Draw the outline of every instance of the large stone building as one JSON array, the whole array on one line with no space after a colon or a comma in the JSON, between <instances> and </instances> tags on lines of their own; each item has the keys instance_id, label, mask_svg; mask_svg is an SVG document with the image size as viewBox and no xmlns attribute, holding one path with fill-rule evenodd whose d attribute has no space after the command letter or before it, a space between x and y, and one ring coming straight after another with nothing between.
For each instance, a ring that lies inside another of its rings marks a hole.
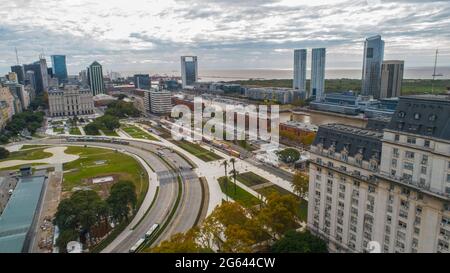
<instances>
[{"instance_id":1,"label":"large stone building","mask_svg":"<svg viewBox=\"0 0 450 273\"><path fill-rule=\"evenodd\" d=\"M0 85L0 129L3 129L10 120L15 113L15 99L10 90L8 87Z\"/></svg>"},{"instance_id":2,"label":"large stone building","mask_svg":"<svg viewBox=\"0 0 450 273\"><path fill-rule=\"evenodd\" d=\"M370 241L379 244L381 252L449 252L450 238L450 98L442 96L424 97L402 97L394 117L383 132L344 125L325 125L320 127L311 151L308 220L308 228L328 241L330 250L338 252L365 252Z\"/></svg>"},{"instance_id":3,"label":"large stone building","mask_svg":"<svg viewBox=\"0 0 450 273\"><path fill-rule=\"evenodd\" d=\"M49 101L49 115L53 117L64 116L76 116L89 115L94 114L94 102L92 94L90 90L84 89L80 89L75 86L66 86L64 90L51 90L48 95Z\"/></svg>"}]
</instances>

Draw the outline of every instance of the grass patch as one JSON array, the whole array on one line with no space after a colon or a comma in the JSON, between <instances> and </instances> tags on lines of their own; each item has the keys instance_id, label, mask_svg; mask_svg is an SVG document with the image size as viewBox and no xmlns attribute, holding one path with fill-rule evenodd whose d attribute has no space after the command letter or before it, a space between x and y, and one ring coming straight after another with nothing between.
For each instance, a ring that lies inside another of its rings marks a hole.
<instances>
[{"instance_id":1,"label":"grass patch","mask_svg":"<svg viewBox=\"0 0 450 273\"><path fill-rule=\"evenodd\" d=\"M53 132L55 133L62 134L65 132L64 129L65 128L53 128Z\"/></svg>"},{"instance_id":2,"label":"grass patch","mask_svg":"<svg viewBox=\"0 0 450 273\"><path fill-rule=\"evenodd\" d=\"M237 185L236 186L236 193L235 195L234 188L234 184L229 178L228 181L228 194L226 191L225 186L226 178L221 176L218 180L222 191L224 193L237 202L241 203L243 206L248 207L252 207L258 205L261 201L257 198L248 192Z\"/></svg>"},{"instance_id":3,"label":"grass patch","mask_svg":"<svg viewBox=\"0 0 450 273\"><path fill-rule=\"evenodd\" d=\"M19 170L23 165L24 167L23 163L22 165L10 166L12 167L4 168L0 168L0 171L6 171ZM32 166L48 165L45 163L34 163L30 164L26 164L31 166L34 167Z\"/></svg>"},{"instance_id":4,"label":"grass patch","mask_svg":"<svg viewBox=\"0 0 450 273\"><path fill-rule=\"evenodd\" d=\"M114 131L106 129L101 129L103 133L107 136L111 136L118 137L119 135Z\"/></svg>"},{"instance_id":5,"label":"grass patch","mask_svg":"<svg viewBox=\"0 0 450 273\"><path fill-rule=\"evenodd\" d=\"M8 158L2 159L1 158L0 162L14 160L36 160L48 158L52 156L53 156L53 154L48 152L44 152L45 148L40 148L36 149L33 149L20 151L14 152L11 153Z\"/></svg>"},{"instance_id":6,"label":"grass patch","mask_svg":"<svg viewBox=\"0 0 450 273\"><path fill-rule=\"evenodd\" d=\"M270 183L270 181L252 172L245 172L247 173L238 174L236 177L237 180L245 185L249 187L251 187L262 184L269 183Z\"/></svg>"},{"instance_id":7,"label":"grass patch","mask_svg":"<svg viewBox=\"0 0 450 273\"><path fill-rule=\"evenodd\" d=\"M73 135L82 135L82 134L79 128L77 127L71 127L69 131L70 134Z\"/></svg>"},{"instance_id":8,"label":"grass patch","mask_svg":"<svg viewBox=\"0 0 450 273\"><path fill-rule=\"evenodd\" d=\"M206 162L208 162L223 159L222 157L210 151L209 151L197 144L188 142L186 141L171 141L175 144L181 148L192 154L202 160Z\"/></svg>"},{"instance_id":9,"label":"grass patch","mask_svg":"<svg viewBox=\"0 0 450 273\"><path fill-rule=\"evenodd\" d=\"M124 125L120 128L132 137L135 138L139 139L143 139L155 141L159 141L159 140L148 133L144 131L136 126L132 125Z\"/></svg>"},{"instance_id":10,"label":"grass patch","mask_svg":"<svg viewBox=\"0 0 450 273\"><path fill-rule=\"evenodd\" d=\"M24 145L19 149L22 150L37 148L39 148L50 147L47 145Z\"/></svg>"},{"instance_id":11,"label":"grass patch","mask_svg":"<svg viewBox=\"0 0 450 273\"><path fill-rule=\"evenodd\" d=\"M134 183L136 188L136 192L138 199L138 208L145 197L148 187L148 177L144 168L132 157L112 150L99 148L69 146L65 152L69 154L76 154L80 156L78 160L64 164L64 171L73 170L64 174L64 179L62 187L63 191L70 191L75 187L89 186L95 190L100 190L103 185L96 185L88 184L87 179L95 177L113 175L117 175L119 180L128 180ZM97 165L96 161L105 161L105 164Z\"/></svg>"}]
</instances>

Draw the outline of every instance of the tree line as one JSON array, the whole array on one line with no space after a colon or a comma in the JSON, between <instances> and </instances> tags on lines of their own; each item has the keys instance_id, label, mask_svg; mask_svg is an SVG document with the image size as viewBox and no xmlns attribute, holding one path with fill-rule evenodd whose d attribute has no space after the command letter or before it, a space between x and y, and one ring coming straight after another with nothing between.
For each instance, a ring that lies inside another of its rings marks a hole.
<instances>
[{"instance_id":1,"label":"tree line","mask_svg":"<svg viewBox=\"0 0 450 273\"><path fill-rule=\"evenodd\" d=\"M56 244L59 248L61 252L65 252L67 243L71 241L83 241L88 245L93 245L101 238L97 238L92 230L101 226L116 226L129 221L130 217L136 210L137 200L135 185L129 181L119 181L111 187L108 197L104 200L100 197L96 191L90 190L82 190L74 192L69 198L62 200L58 206L53 223L57 225L60 231Z\"/></svg>"}]
</instances>

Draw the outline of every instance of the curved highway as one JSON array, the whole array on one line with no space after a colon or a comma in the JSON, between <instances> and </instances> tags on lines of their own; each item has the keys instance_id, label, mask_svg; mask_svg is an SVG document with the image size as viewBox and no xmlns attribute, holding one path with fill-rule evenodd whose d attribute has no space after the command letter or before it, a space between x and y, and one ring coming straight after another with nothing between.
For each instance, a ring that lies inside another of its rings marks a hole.
<instances>
[{"instance_id":1,"label":"curved highway","mask_svg":"<svg viewBox=\"0 0 450 273\"><path fill-rule=\"evenodd\" d=\"M131 140L127 140L130 144L124 145L100 142L68 142L64 139L46 139L39 141L39 144L66 145L80 145L95 146L122 150L135 155L143 159L156 173L159 185L159 191L150 210L145 215L134 229L130 230L127 228L117 237L115 241L103 250L103 252L109 252L122 253L127 252L139 239L144 237L146 232L157 222L161 227L166 227L159 235L152 244L152 246L156 245L177 233L186 231L194 226L201 212L202 195L202 191L199 179L187 161L176 153L165 147L140 141ZM181 193L180 191L178 181L178 175L181 179ZM180 198L177 205L177 199L180 194Z\"/></svg>"}]
</instances>

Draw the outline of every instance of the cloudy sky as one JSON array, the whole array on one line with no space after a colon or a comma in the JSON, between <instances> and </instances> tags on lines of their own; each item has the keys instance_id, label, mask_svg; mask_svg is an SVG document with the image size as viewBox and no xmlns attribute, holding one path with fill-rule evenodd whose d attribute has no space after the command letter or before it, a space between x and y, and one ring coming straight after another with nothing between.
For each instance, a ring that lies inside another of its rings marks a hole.
<instances>
[{"instance_id":1,"label":"cloudy sky","mask_svg":"<svg viewBox=\"0 0 450 273\"><path fill-rule=\"evenodd\" d=\"M0 0L0 74L4 74L15 61L14 46L19 50L20 63L33 62L42 52L47 56L54 54L66 54L68 59L69 73L74 74L95 60L101 62L106 70L123 71L139 71L153 73L179 70L179 56L191 54L199 56L199 69L290 69L292 65L292 49L297 48L328 47L327 68L361 68L364 37L380 33L386 42L385 59L404 59L408 67L432 66L435 48L440 48L442 66L450 66L450 1L424 0L179 0Z\"/></svg>"}]
</instances>

